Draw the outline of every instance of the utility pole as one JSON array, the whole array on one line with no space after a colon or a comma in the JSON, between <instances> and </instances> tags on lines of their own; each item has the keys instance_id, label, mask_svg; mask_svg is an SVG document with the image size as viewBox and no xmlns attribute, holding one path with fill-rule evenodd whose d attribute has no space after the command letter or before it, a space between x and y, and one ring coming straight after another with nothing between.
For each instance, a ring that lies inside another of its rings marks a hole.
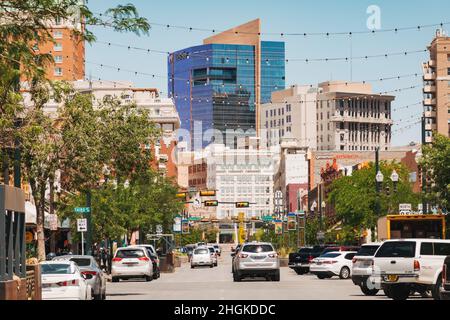
<instances>
[{"instance_id":1,"label":"utility pole","mask_svg":"<svg viewBox=\"0 0 450 320\"><path fill-rule=\"evenodd\" d=\"M421 170L422 174L422 194L423 192L422 199L422 210L423 214L428 214L428 206L426 201L427 185L427 179L426 170L422 164ZM422 117L422 148L427 144L426 141L426 133L425 129L426 121L425 117Z\"/></svg>"},{"instance_id":2,"label":"utility pole","mask_svg":"<svg viewBox=\"0 0 450 320\"><path fill-rule=\"evenodd\" d=\"M89 212L86 213L87 217L87 228L88 230L86 240L86 254L88 255L92 255L92 229L93 231L92 224L92 217L91 198L91 192L89 189L86 193L86 207L89 208Z\"/></svg>"}]
</instances>

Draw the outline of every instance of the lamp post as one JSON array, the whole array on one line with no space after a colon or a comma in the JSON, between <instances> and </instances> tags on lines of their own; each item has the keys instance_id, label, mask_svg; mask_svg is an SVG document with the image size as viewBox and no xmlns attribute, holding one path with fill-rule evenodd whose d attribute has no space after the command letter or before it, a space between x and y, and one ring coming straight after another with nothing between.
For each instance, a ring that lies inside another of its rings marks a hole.
<instances>
[{"instance_id":1,"label":"lamp post","mask_svg":"<svg viewBox=\"0 0 450 320\"><path fill-rule=\"evenodd\" d=\"M426 186L427 182L426 177L426 170L425 172L423 165L420 170L421 171L422 181L422 212L423 214L427 214L428 212L427 208L426 195ZM415 158L416 162L419 166L419 164L422 159L423 155L421 150L420 150L416 153Z\"/></svg>"},{"instance_id":2,"label":"lamp post","mask_svg":"<svg viewBox=\"0 0 450 320\"><path fill-rule=\"evenodd\" d=\"M394 187L394 193L398 191L397 190L399 180L399 176L395 169L394 169L392 173L390 178L393 183Z\"/></svg>"}]
</instances>

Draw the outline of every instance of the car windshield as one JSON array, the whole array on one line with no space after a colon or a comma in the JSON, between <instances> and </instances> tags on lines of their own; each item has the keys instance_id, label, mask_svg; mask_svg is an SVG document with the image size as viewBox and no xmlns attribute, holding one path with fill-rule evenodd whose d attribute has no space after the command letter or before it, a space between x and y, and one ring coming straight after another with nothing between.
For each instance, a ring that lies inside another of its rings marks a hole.
<instances>
[{"instance_id":1,"label":"car windshield","mask_svg":"<svg viewBox=\"0 0 450 320\"><path fill-rule=\"evenodd\" d=\"M215 251L216 250L212 247L207 248L209 249L210 253L214 253Z\"/></svg>"},{"instance_id":2,"label":"car windshield","mask_svg":"<svg viewBox=\"0 0 450 320\"><path fill-rule=\"evenodd\" d=\"M219 246L218 245L214 245L214 248L219 248Z\"/></svg>"},{"instance_id":3,"label":"car windshield","mask_svg":"<svg viewBox=\"0 0 450 320\"><path fill-rule=\"evenodd\" d=\"M41 273L44 274L72 274L70 264L42 264L41 267Z\"/></svg>"},{"instance_id":4,"label":"car windshield","mask_svg":"<svg viewBox=\"0 0 450 320\"><path fill-rule=\"evenodd\" d=\"M242 251L244 252L255 253L270 252L274 251L273 247L270 245L246 245L243 249Z\"/></svg>"},{"instance_id":5,"label":"car windshield","mask_svg":"<svg viewBox=\"0 0 450 320\"><path fill-rule=\"evenodd\" d=\"M395 242L387 242L382 245L376 254L376 257L384 257L388 258L395 257L412 258L415 256L416 244L415 242L401 241L397 241Z\"/></svg>"},{"instance_id":6,"label":"car windshield","mask_svg":"<svg viewBox=\"0 0 450 320\"><path fill-rule=\"evenodd\" d=\"M299 250L298 253L303 254L301 253L305 254L308 254L312 252L313 250L310 248L303 248Z\"/></svg>"},{"instance_id":7,"label":"car windshield","mask_svg":"<svg viewBox=\"0 0 450 320\"><path fill-rule=\"evenodd\" d=\"M374 246L365 246L361 247L361 249L357 252L356 256L362 256L360 257L369 256L374 256L379 247L378 245Z\"/></svg>"},{"instance_id":8,"label":"car windshield","mask_svg":"<svg viewBox=\"0 0 450 320\"><path fill-rule=\"evenodd\" d=\"M144 251L142 250L133 250L130 249L126 250L118 250L116 254L116 257L119 258L140 258L145 256Z\"/></svg>"},{"instance_id":9,"label":"car windshield","mask_svg":"<svg viewBox=\"0 0 450 320\"><path fill-rule=\"evenodd\" d=\"M340 253L327 253L322 255L321 254L320 258L335 258L340 256L342 254Z\"/></svg>"},{"instance_id":10,"label":"car windshield","mask_svg":"<svg viewBox=\"0 0 450 320\"><path fill-rule=\"evenodd\" d=\"M91 264L91 260L87 258L71 258L70 261L72 261L76 263L79 267L83 267L90 266Z\"/></svg>"},{"instance_id":11,"label":"car windshield","mask_svg":"<svg viewBox=\"0 0 450 320\"><path fill-rule=\"evenodd\" d=\"M209 250L207 249L196 249L194 252L195 255L209 254Z\"/></svg>"}]
</instances>

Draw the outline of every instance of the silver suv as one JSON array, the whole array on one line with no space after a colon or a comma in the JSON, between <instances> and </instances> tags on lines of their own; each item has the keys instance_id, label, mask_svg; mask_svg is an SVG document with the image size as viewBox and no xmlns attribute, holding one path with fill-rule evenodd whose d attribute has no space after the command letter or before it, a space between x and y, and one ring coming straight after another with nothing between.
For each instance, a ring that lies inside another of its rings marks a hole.
<instances>
[{"instance_id":1,"label":"silver suv","mask_svg":"<svg viewBox=\"0 0 450 320\"><path fill-rule=\"evenodd\" d=\"M252 277L264 277L268 280L276 281L280 281L280 265L278 255L270 243L256 243L247 243L243 245L233 260L233 280L236 282L240 282L243 278Z\"/></svg>"}]
</instances>

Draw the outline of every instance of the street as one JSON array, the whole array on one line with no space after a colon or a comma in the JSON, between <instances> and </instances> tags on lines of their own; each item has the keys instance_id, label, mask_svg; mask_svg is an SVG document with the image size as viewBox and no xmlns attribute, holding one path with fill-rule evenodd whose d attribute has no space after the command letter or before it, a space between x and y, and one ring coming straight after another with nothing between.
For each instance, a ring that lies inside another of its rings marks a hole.
<instances>
[{"instance_id":1,"label":"street","mask_svg":"<svg viewBox=\"0 0 450 320\"><path fill-rule=\"evenodd\" d=\"M212 269L208 267L191 269L189 264L183 264L181 268L177 268L175 273L169 274L162 274L160 279L149 282L145 282L140 279L107 284L107 300L385 300L390 300L381 294L375 297L367 297L363 295L358 287L354 285L351 280L341 280L337 277L326 280L319 280L316 276L310 275L299 276L289 268L281 268L281 282L267 282L263 279L251 279L236 283L232 280L230 251L224 251L220 257L218 267Z\"/></svg>"}]
</instances>

